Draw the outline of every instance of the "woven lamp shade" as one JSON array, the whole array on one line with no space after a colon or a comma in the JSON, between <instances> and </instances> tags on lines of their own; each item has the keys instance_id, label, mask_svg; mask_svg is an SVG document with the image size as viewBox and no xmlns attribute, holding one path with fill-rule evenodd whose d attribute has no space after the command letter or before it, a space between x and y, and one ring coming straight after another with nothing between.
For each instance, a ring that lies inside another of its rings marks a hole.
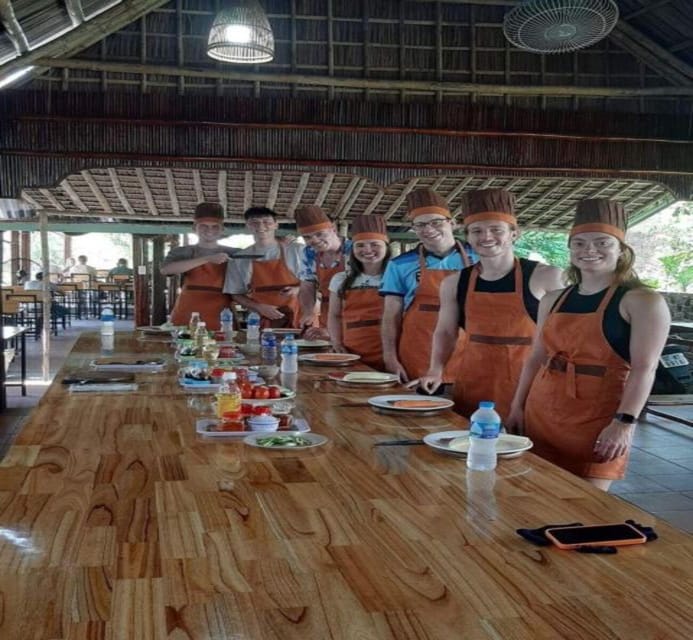
<instances>
[{"instance_id":1,"label":"woven lamp shade","mask_svg":"<svg viewBox=\"0 0 693 640\"><path fill-rule=\"evenodd\" d=\"M233 8L221 10L217 15L210 31L207 48L208 55L217 60L228 62L246 64L254 64L268 62L274 58L274 37L268 18L257 0L235 0Z\"/></svg>"}]
</instances>

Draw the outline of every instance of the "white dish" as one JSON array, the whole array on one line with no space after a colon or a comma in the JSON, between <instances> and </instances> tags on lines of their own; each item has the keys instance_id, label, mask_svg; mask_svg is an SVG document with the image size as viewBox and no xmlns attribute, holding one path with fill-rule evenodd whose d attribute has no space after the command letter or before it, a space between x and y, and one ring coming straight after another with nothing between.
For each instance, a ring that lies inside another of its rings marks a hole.
<instances>
[{"instance_id":1,"label":"white dish","mask_svg":"<svg viewBox=\"0 0 693 640\"><path fill-rule=\"evenodd\" d=\"M160 359L121 360L116 357L112 359L105 359L101 358L90 361L90 367L97 371L131 371L154 372L163 371L166 367L166 362Z\"/></svg>"},{"instance_id":2,"label":"white dish","mask_svg":"<svg viewBox=\"0 0 693 640\"><path fill-rule=\"evenodd\" d=\"M368 404L375 407L394 411L409 412L422 412L441 411L454 406L454 402L446 398L425 396L414 394L407 394L405 395L385 395L372 397L368 399ZM418 407L402 407L394 404L401 401L415 401L423 403L431 403L427 406L422 405Z\"/></svg>"},{"instance_id":3,"label":"white dish","mask_svg":"<svg viewBox=\"0 0 693 640\"><path fill-rule=\"evenodd\" d=\"M257 432L277 432L279 425L279 418L272 416L252 416L246 420L246 424L250 431Z\"/></svg>"},{"instance_id":4,"label":"white dish","mask_svg":"<svg viewBox=\"0 0 693 640\"><path fill-rule=\"evenodd\" d=\"M328 442L328 438L320 434L300 432L301 431L294 431L271 433L255 433L248 435L243 441L245 444L265 450L303 450L320 446ZM310 441L310 444L299 446L264 446L257 443L258 439L269 437L279 437L284 435L289 436L300 436Z\"/></svg>"},{"instance_id":5,"label":"white dish","mask_svg":"<svg viewBox=\"0 0 693 640\"><path fill-rule=\"evenodd\" d=\"M466 455L469 447L469 431L463 430L458 430L454 431L447 431L428 434L423 439L425 443L435 449L448 453L460 455ZM527 437L509 434L500 434L497 443L497 452L500 457L508 458L515 457L532 448L533 444L531 440Z\"/></svg>"},{"instance_id":6,"label":"white dish","mask_svg":"<svg viewBox=\"0 0 693 640\"><path fill-rule=\"evenodd\" d=\"M263 329L263 332L267 332L272 333L276 335L288 335L292 334L296 337L301 333L301 329L289 328L283 327L281 328L267 328Z\"/></svg>"},{"instance_id":7,"label":"white dish","mask_svg":"<svg viewBox=\"0 0 693 640\"><path fill-rule=\"evenodd\" d=\"M387 385L399 382L399 376L395 374L380 372L357 371L347 373L335 372L328 374L328 378L332 379L339 384L350 386L355 385L359 386L364 385Z\"/></svg>"},{"instance_id":8,"label":"white dish","mask_svg":"<svg viewBox=\"0 0 693 640\"><path fill-rule=\"evenodd\" d=\"M316 340L296 339L294 342L298 348L320 348L329 347L331 344L328 340Z\"/></svg>"},{"instance_id":9,"label":"white dish","mask_svg":"<svg viewBox=\"0 0 693 640\"><path fill-rule=\"evenodd\" d=\"M297 357L299 361L311 364L323 366L340 366L353 363L360 360L360 356L356 354L319 353L317 354L302 354Z\"/></svg>"},{"instance_id":10,"label":"white dish","mask_svg":"<svg viewBox=\"0 0 693 640\"><path fill-rule=\"evenodd\" d=\"M196 421L196 433L203 436L213 438L231 438L242 439L251 435L259 436L271 434L288 434L292 433L297 434L304 434L310 431L310 426L305 419L299 418L295 418L293 422L291 431L277 431L255 432L245 431L223 432L215 432L207 431L208 427L217 423L219 419L213 418L201 418Z\"/></svg>"},{"instance_id":11,"label":"white dish","mask_svg":"<svg viewBox=\"0 0 693 640\"><path fill-rule=\"evenodd\" d=\"M218 392L220 385L219 383L215 383L211 381L206 381L191 383L186 382L186 378L179 378L178 380L181 387L188 392L195 392L214 393Z\"/></svg>"}]
</instances>

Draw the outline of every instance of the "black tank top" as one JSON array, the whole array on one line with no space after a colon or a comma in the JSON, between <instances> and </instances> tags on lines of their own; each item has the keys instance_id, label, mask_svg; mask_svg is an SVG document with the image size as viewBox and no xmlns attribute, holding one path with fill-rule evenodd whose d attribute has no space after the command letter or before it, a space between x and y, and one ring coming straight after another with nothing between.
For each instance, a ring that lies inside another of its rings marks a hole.
<instances>
[{"instance_id":1,"label":"black tank top","mask_svg":"<svg viewBox=\"0 0 693 640\"><path fill-rule=\"evenodd\" d=\"M529 280L539 262L520 258L519 262L522 273L523 287L523 300L526 311L536 324L539 301L531 292L529 285ZM475 291L494 293L507 293L515 291L515 270L513 269L507 274L496 281L488 281L478 277L476 283ZM459 326L464 329L465 325L465 303L472 271L476 267L472 266L461 270L458 284L457 295L459 310Z\"/></svg>"},{"instance_id":2,"label":"black tank top","mask_svg":"<svg viewBox=\"0 0 693 640\"><path fill-rule=\"evenodd\" d=\"M631 327L629 323L625 321L619 312L619 306L622 298L630 289L621 286L617 288L606 308L604 315L602 327L603 333L607 341L613 350L626 361L630 363L630 343ZM566 312L579 314L596 312L600 304L607 292L608 288L593 294L580 294L577 286L573 286L556 313Z\"/></svg>"}]
</instances>

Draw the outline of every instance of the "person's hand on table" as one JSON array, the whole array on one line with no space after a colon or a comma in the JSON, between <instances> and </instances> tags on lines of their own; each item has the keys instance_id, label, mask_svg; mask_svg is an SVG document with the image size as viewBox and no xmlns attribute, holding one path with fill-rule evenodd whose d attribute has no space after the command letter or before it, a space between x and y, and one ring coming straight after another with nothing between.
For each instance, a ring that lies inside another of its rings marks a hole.
<instances>
[{"instance_id":1,"label":"person's hand on table","mask_svg":"<svg viewBox=\"0 0 693 640\"><path fill-rule=\"evenodd\" d=\"M524 433L524 410L525 409L511 405L510 411L506 419L503 423L508 433L512 434L523 435Z\"/></svg>"},{"instance_id":2,"label":"person's hand on table","mask_svg":"<svg viewBox=\"0 0 693 640\"><path fill-rule=\"evenodd\" d=\"M442 373L434 372L429 372L417 380L418 386L430 395L434 393L442 383ZM411 384L406 386L414 386L412 382Z\"/></svg>"},{"instance_id":3,"label":"person's hand on table","mask_svg":"<svg viewBox=\"0 0 693 640\"><path fill-rule=\"evenodd\" d=\"M635 428L635 424L626 424L614 419L610 424L601 431L595 442L593 451L594 451L596 461L604 463L609 462L627 453L631 445Z\"/></svg>"},{"instance_id":4,"label":"person's hand on table","mask_svg":"<svg viewBox=\"0 0 693 640\"><path fill-rule=\"evenodd\" d=\"M281 319L285 317L283 313L279 311L277 307L273 305L267 304L258 304L255 309L257 313L266 318L270 320L277 320Z\"/></svg>"},{"instance_id":5,"label":"person's hand on table","mask_svg":"<svg viewBox=\"0 0 693 640\"><path fill-rule=\"evenodd\" d=\"M384 357L384 367L387 372L392 373L398 375L400 382L405 383L409 382L409 378L404 367L403 366L396 357Z\"/></svg>"},{"instance_id":6,"label":"person's hand on table","mask_svg":"<svg viewBox=\"0 0 693 640\"><path fill-rule=\"evenodd\" d=\"M329 335L328 331L324 328L320 327L309 327L305 329L304 338L308 340L329 340Z\"/></svg>"},{"instance_id":7,"label":"person's hand on table","mask_svg":"<svg viewBox=\"0 0 693 640\"><path fill-rule=\"evenodd\" d=\"M333 344L331 348L332 352L337 353L348 353L348 350L341 344Z\"/></svg>"}]
</instances>

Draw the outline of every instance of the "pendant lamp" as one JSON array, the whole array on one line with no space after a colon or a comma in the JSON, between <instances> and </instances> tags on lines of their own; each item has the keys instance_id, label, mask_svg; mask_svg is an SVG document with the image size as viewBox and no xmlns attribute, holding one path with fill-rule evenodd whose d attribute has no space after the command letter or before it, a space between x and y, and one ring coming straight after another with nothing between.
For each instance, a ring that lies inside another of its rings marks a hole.
<instances>
[{"instance_id":1,"label":"pendant lamp","mask_svg":"<svg viewBox=\"0 0 693 640\"><path fill-rule=\"evenodd\" d=\"M257 64L271 61L274 56L274 36L267 15L257 0L235 0L230 8L221 10L217 15L210 31L207 48L208 55L217 60L225 62L247 64Z\"/></svg>"}]
</instances>

